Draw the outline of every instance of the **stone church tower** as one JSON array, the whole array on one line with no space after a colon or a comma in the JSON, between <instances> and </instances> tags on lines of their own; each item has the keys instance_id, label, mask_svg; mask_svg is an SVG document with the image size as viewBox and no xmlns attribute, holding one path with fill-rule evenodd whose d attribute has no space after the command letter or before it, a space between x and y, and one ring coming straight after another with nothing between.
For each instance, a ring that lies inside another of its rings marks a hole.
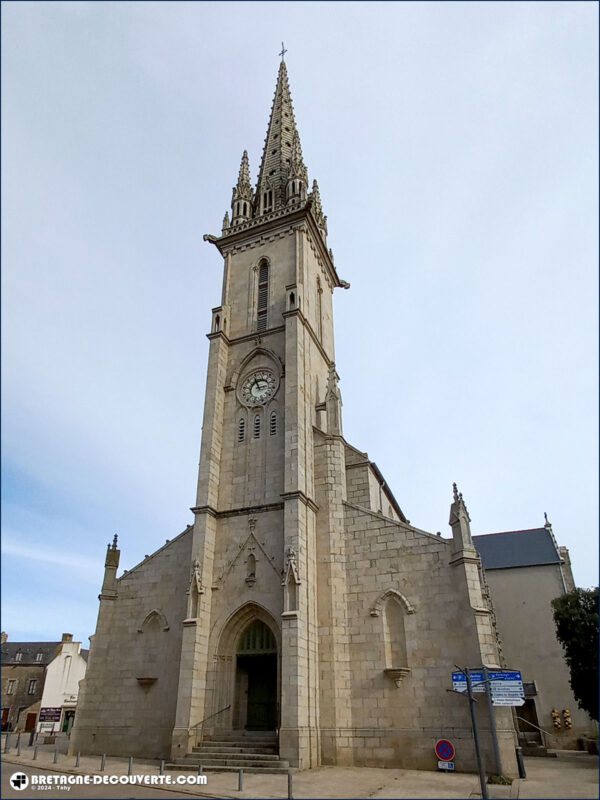
<instances>
[{"instance_id":1,"label":"stone church tower","mask_svg":"<svg viewBox=\"0 0 600 800\"><path fill-rule=\"evenodd\" d=\"M335 364L332 299L334 289L349 287L338 275L327 241L327 225L316 181L310 187L291 101L285 62L281 62L256 189L252 188L246 151L220 237L206 236L225 260L221 304L213 309L200 462L194 524L117 580L119 552L115 541L108 551L97 626L70 746L74 751L180 758L189 753L197 738L235 731L274 731L280 756L301 769L324 764L436 768L433 746L439 737L454 739L457 769L475 769L467 702L447 692L455 664L498 667L500 657L491 609L483 585L464 501L455 489L450 518L452 539L430 534L410 525L374 462L343 438L341 400ZM506 773L514 772L514 732L509 709L497 709L496 719ZM491 753L488 711L479 703L485 748Z\"/></svg>"}]
</instances>

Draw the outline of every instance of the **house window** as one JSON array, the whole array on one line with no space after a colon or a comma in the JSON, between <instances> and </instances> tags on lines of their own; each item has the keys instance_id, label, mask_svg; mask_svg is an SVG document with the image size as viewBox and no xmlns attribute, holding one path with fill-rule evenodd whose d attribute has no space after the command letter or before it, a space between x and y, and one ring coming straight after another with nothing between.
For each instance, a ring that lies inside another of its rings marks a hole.
<instances>
[{"instance_id":1,"label":"house window","mask_svg":"<svg viewBox=\"0 0 600 800\"><path fill-rule=\"evenodd\" d=\"M17 680L9 680L7 684L6 693L10 695L15 693L16 681Z\"/></svg>"},{"instance_id":2,"label":"house window","mask_svg":"<svg viewBox=\"0 0 600 800\"><path fill-rule=\"evenodd\" d=\"M277 431L277 416L275 412L272 412L270 416L270 435L276 435Z\"/></svg>"},{"instance_id":3,"label":"house window","mask_svg":"<svg viewBox=\"0 0 600 800\"><path fill-rule=\"evenodd\" d=\"M260 437L261 420L259 415L256 415L254 419L254 438L256 439Z\"/></svg>"},{"instance_id":4,"label":"house window","mask_svg":"<svg viewBox=\"0 0 600 800\"><path fill-rule=\"evenodd\" d=\"M239 421L238 426L238 442L243 442L245 438L245 421L242 417Z\"/></svg>"},{"instance_id":5,"label":"house window","mask_svg":"<svg viewBox=\"0 0 600 800\"><path fill-rule=\"evenodd\" d=\"M267 261L262 261L259 266L258 291L257 320L257 331L265 331L267 327L267 313L268 301L269 279L269 267Z\"/></svg>"},{"instance_id":6,"label":"house window","mask_svg":"<svg viewBox=\"0 0 600 800\"><path fill-rule=\"evenodd\" d=\"M37 653L35 659L36 662L41 662L43 659L43 651L42 653L41 651Z\"/></svg>"},{"instance_id":7,"label":"house window","mask_svg":"<svg viewBox=\"0 0 600 800\"><path fill-rule=\"evenodd\" d=\"M37 689L37 680L33 679L29 681L28 690L28 694L31 695L35 694Z\"/></svg>"},{"instance_id":8,"label":"house window","mask_svg":"<svg viewBox=\"0 0 600 800\"><path fill-rule=\"evenodd\" d=\"M20 651L15 654L15 661L19 662L22 661L23 653Z\"/></svg>"}]
</instances>

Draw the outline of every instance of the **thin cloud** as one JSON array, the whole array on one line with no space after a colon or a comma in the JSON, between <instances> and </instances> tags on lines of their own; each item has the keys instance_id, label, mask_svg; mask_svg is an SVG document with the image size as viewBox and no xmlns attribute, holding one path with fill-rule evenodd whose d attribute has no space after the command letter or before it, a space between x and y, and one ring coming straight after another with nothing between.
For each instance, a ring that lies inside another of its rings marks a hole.
<instances>
[{"instance_id":1,"label":"thin cloud","mask_svg":"<svg viewBox=\"0 0 600 800\"><path fill-rule=\"evenodd\" d=\"M69 574L69 580L80 580L97 585L101 574L97 560L55 549L50 550L42 548L36 545L28 546L9 540L3 537L1 549L2 555L24 560L28 562L34 561L75 570Z\"/></svg>"}]
</instances>

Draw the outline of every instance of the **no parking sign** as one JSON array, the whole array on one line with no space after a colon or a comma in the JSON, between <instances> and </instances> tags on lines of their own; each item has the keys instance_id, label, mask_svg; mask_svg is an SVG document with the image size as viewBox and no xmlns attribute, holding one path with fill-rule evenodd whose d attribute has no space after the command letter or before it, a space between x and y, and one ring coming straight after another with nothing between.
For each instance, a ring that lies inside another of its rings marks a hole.
<instances>
[{"instance_id":1,"label":"no parking sign","mask_svg":"<svg viewBox=\"0 0 600 800\"><path fill-rule=\"evenodd\" d=\"M455 749L452 743L448 740L444 739L437 740L435 747L435 752L438 759L438 768L441 769L450 771L454 770L454 764L453 760L455 755Z\"/></svg>"}]
</instances>

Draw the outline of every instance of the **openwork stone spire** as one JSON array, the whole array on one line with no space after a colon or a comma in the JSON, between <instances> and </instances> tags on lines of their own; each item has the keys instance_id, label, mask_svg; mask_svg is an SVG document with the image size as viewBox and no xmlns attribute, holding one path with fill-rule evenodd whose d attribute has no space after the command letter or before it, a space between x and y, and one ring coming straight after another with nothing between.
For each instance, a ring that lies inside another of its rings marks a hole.
<instances>
[{"instance_id":1,"label":"openwork stone spire","mask_svg":"<svg viewBox=\"0 0 600 800\"><path fill-rule=\"evenodd\" d=\"M244 150L240 166L237 185L234 191L235 195L241 199L247 199L252 200L253 196L252 186L251 188L248 154L246 150Z\"/></svg>"},{"instance_id":2,"label":"openwork stone spire","mask_svg":"<svg viewBox=\"0 0 600 800\"><path fill-rule=\"evenodd\" d=\"M232 224L236 224L242 221L249 219L252 215L252 207L254 196L250 181L250 174L247 150L244 150L240 167L237 184L233 189L232 196Z\"/></svg>"},{"instance_id":3,"label":"openwork stone spire","mask_svg":"<svg viewBox=\"0 0 600 800\"><path fill-rule=\"evenodd\" d=\"M279 218L287 212L296 213L301 208L310 212L310 216L317 226L325 246L327 239L327 218L323 212L318 184L315 180L309 192L308 174L296 125L290 92L286 65L282 58L279 70L256 188L254 192L250 180L250 174L247 151L243 152L237 183L232 192L231 214L224 217L222 228L222 236L229 236L247 228L270 222L273 216ZM349 288L349 284L340 280L332 264L335 285ZM216 243L217 238L207 234L205 240ZM284 47L279 55L285 55ZM331 261L334 257L329 249Z\"/></svg>"},{"instance_id":4,"label":"openwork stone spire","mask_svg":"<svg viewBox=\"0 0 600 800\"><path fill-rule=\"evenodd\" d=\"M280 208L286 204L286 190L292 167L292 152L295 146L296 159L306 171L302 161L300 143L295 121L289 87L286 65L283 59L280 64L278 77L258 179L255 204L255 214L263 214Z\"/></svg>"}]
</instances>

